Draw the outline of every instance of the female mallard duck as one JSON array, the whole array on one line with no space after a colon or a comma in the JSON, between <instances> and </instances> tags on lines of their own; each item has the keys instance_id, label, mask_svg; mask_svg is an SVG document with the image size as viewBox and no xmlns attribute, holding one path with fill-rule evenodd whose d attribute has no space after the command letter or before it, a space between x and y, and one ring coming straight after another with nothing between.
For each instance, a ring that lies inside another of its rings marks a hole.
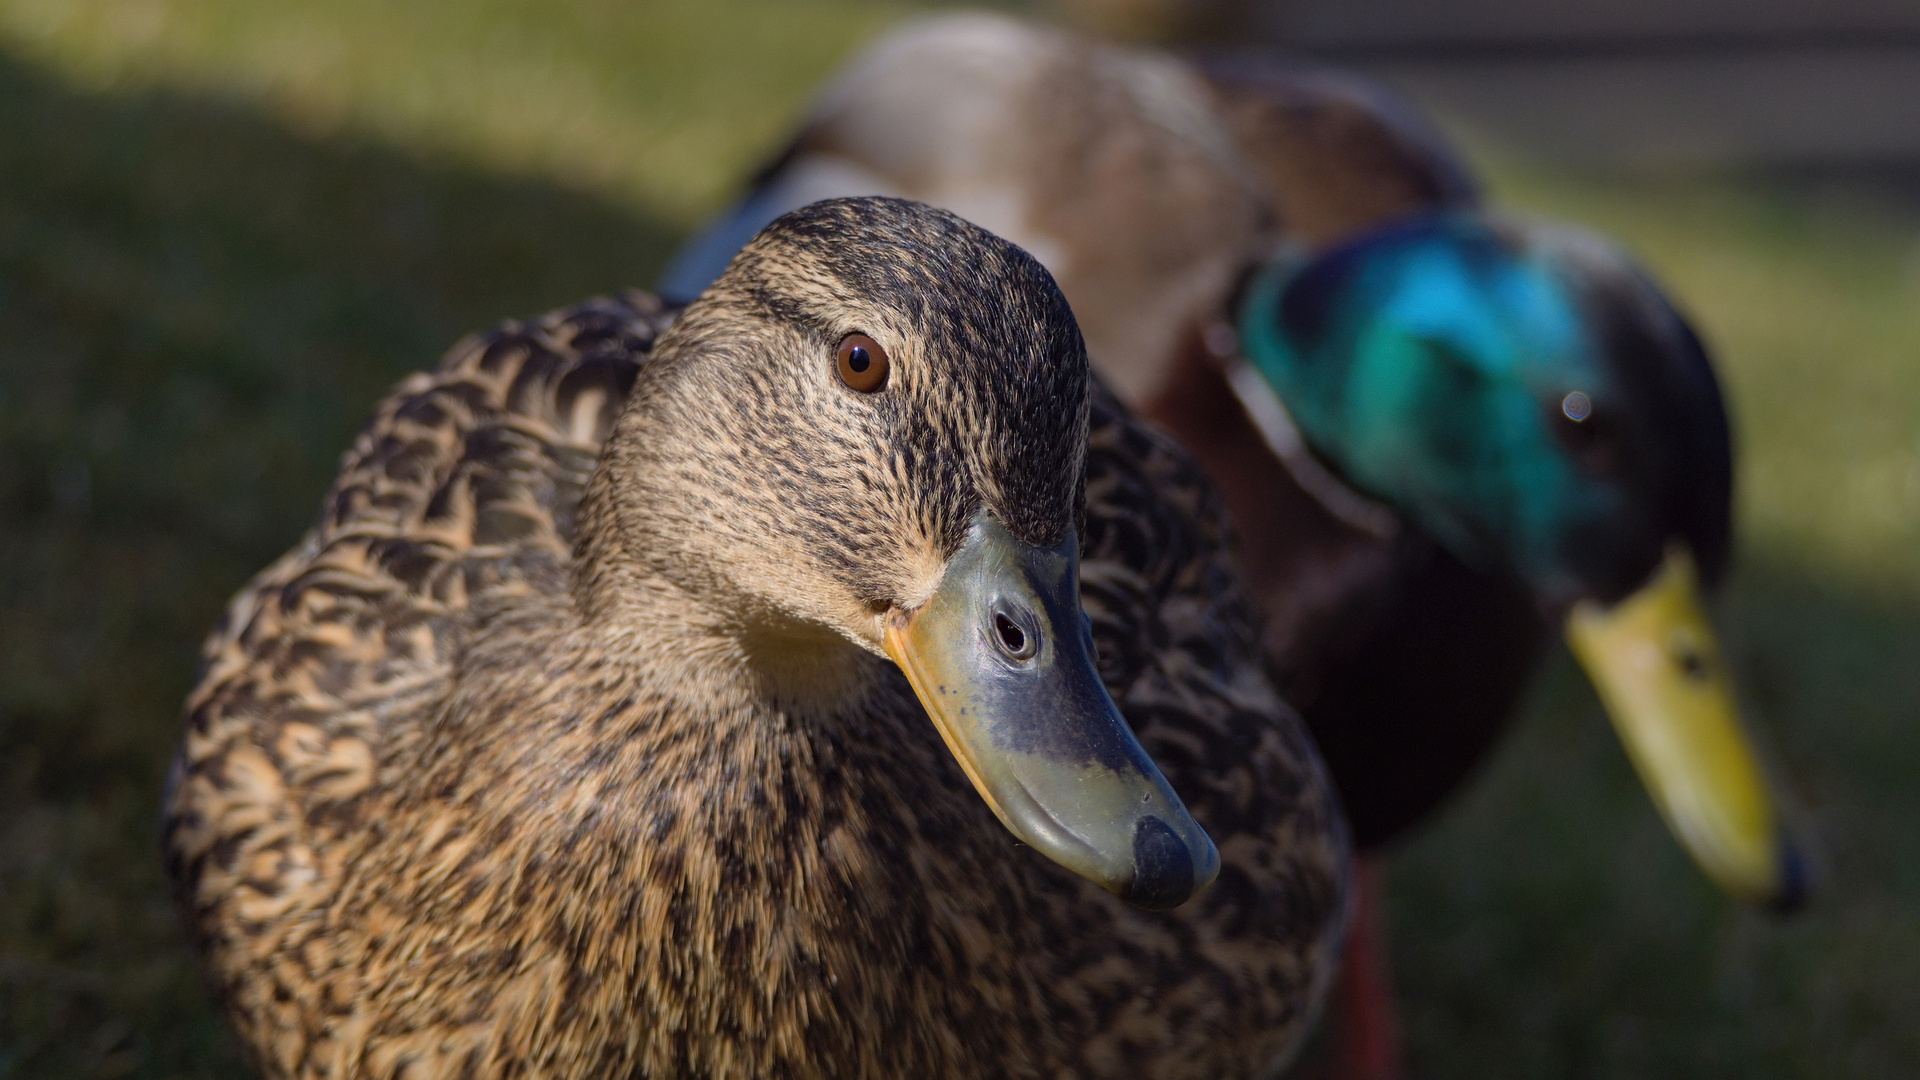
<instances>
[{"instance_id":1,"label":"female mallard duck","mask_svg":"<svg viewBox=\"0 0 1920 1080\"><path fill-rule=\"evenodd\" d=\"M832 194L885 190L949 206L1025 246L1054 271L1086 334L1092 361L1124 400L1186 442L1222 489L1240 541L1241 560L1265 612L1268 662L1324 749L1362 850L1382 844L1430 812L1486 753L1558 627L1566 630L1666 818L1706 871L1734 894L1759 903L1793 903L1805 876L1772 811L1698 595L1727 561L1731 472L1727 422L1712 372L1694 334L1632 261L1597 237L1482 212L1468 171L1414 111L1367 83L1318 66L1241 55L1180 61L994 16L970 15L920 21L873 46L826 92L800 133L743 202L695 239L669 269L663 292L694 292L761 221L793 203Z\"/></svg>"},{"instance_id":2,"label":"female mallard duck","mask_svg":"<svg viewBox=\"0 0 1920 1080\"><path fill-rule=\"evenodd\" d=\"M1306 735L1259 674L1255 619L1222 551L1221 516L1198 470L1093 388L1074 318L1046 272L1017 248L946 213L900 200L819 203L774 222L677 318L641 293L584 305L470 340L388 398L350 452L312 533L242 592L209 644L170 788L165 848L177 896L216 993L264 1072L276 1076L1260 1076L1284 1063L1327 979L1344 907L1344 834Z\"/></svg>"}]
</instances>

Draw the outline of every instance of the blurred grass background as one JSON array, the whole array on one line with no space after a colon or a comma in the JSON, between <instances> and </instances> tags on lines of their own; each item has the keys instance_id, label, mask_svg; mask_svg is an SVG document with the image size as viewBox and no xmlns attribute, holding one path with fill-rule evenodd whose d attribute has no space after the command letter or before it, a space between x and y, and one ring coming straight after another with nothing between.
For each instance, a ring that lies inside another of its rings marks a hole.
<instances>
[{"instance_id":1,"label":"blurred grass background","mask_svg":"<svg viewBox=\"0 0 1920 1080\"><path fill-rule=\"evenodd\" d=\"M0 0L0 744L0 1076L245 1076L176 942L157 861L155 807L198 641L234 588L297 539L351 435L381 391L470 329L652 277L672 245L773 148L817 81L876 31L923 6L882 0L428 0L400 6L371 0ZM1895 1077L1920 1070L1920 468L1920 188L1804 177L1608 176L1557 171L1482 146L1478 155L1505 203L1608 230L1639 251L1702 325L1727 382L1739 432L1741 559L1722 614L1752 706L1825 854L1825 890L1808 913L1784 923L1732 908L1706 885L1663 831L1587 689L1568 662L1555 666L1495 762L1446 816L1391 861L1393 940L1415 1075L1437 1077Z\"/></svg>"}]
</instances>

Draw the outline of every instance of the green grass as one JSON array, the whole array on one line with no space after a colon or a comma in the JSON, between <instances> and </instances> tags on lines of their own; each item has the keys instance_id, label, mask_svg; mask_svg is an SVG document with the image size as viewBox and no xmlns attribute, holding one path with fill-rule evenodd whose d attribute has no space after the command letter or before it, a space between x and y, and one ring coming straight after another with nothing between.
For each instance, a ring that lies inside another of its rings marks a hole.
<instances>
[{"instance_id":1,"label":"green grass","mask_svg":"<svg viewBox=\"0 0 1920 1080\"><path fill-rule=\"evenodd\" d=\"M155 806L197 643L234 587L298 537L353 430L382 389L472 328L650 277L674 241L776 143L813 83L908 3L721 0L256 4L233 0L0 0L0 1027L0 1076L242 1076L176 941L157 866ZM1415 1064L1424 1076L1899 1076L1920 1057L1920 602L1920 287L1907 212L1732 181L1604 181L1496 162L1496 185L1512 204L1585 221L1627 239L1666 279L1717 348L1740 423L1743 559L1723 612L1752 707L1823 845L1828 887L1811 912L1785 924L1735 910L1712 893L1665 836L1580 679L1565 662L1547 675L1516 735L1456 807L1392 861L1394 941Z\"/></svg>"}]
</instances>

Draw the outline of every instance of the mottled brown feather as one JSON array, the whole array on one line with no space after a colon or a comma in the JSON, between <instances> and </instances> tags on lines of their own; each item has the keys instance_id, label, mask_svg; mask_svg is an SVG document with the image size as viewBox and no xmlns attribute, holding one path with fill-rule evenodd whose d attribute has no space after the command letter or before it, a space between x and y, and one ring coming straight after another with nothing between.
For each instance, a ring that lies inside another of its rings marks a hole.
<instances>
[{"instance_id":1,"label":"mottled brown feather","mask_svg":"<svg viewBox=\"0 0 1920 1080\"><path fill-rule=\"evenodd\" d=\"M385 399L348 454L311 533L240 592L207 644L169 791L165 850L180 906L214 992L265 1074L290 1077L561 1076L1259 1076L1278 1069L1303 1030L1327 976L1345 893L1343 836L1310 745L1259 672L1257 620L1227 555L1220 503L1186 454L1096 393L1085 460L1083 593L1111 690L1146 746L1222 850L1219 884L1173 913L1134 910L1016 844L968 785L896 671L872 657L878 687L854 713L823 717L715 689L711 701L643 678L626 647L586 632L575 599L580 502L630 386L675 313L632 291L472 336Z\"/></svg>"}]
</instances>

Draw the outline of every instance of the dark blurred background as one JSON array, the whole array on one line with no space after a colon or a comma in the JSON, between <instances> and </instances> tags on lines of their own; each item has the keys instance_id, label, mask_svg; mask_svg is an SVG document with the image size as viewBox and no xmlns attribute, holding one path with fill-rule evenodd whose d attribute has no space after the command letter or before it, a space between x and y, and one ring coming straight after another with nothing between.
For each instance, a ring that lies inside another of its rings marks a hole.
<instances>
[{"instance_id":1,"label":"dark blurred background","mask_svg":"<svg viewBox=\"0 0 1920 1080\"><path fill-rule=\"evenodd\" d=\"M202 996L173 930L156 857L158 795L198 642L235 588L299 537L352 433L385 388L471 329L629 284L648 284L675 240L730 196L845 55L926 4L876 0L301 0L0 0L0 1077L245 1076ZM1780 922L1732 907L1702 880L1661 827L1583 681L1564 659L1541 682L1515 735L1462 799L1390 861L1393 950L1418 1077L1896 1077L1920 1072L1920 7L1888 0L1691 0L1680 2L1061 0L1043 13L1139 37L1263 40L1362 68L1408 91L1466 143L1502 203L1610 231L1647 260L1704 331L1726 380L1738 434L1740 556L1720 618L1778 774L1821 841L1826 889L1803 916Z\"/></svg>"},{"instance_id":2,"label":"dark blurred background","mask_svg":"<svg viewBox=\"0 0 1920 1080\"><path fill-rule=\"evenodd\" d=\"M1591 167L1715 167L1737 162L1809 166L1912 165L1920 149L1920 109L1905 106L1920 88L1920 5L1905 0L1464 0L1441 4L1411 0L1061 0L1061 7L1110 30L1135 36L1261 41L1349 64L1393 82L1432 110L1536 153Z\"/></svg>"}]
</instances>

